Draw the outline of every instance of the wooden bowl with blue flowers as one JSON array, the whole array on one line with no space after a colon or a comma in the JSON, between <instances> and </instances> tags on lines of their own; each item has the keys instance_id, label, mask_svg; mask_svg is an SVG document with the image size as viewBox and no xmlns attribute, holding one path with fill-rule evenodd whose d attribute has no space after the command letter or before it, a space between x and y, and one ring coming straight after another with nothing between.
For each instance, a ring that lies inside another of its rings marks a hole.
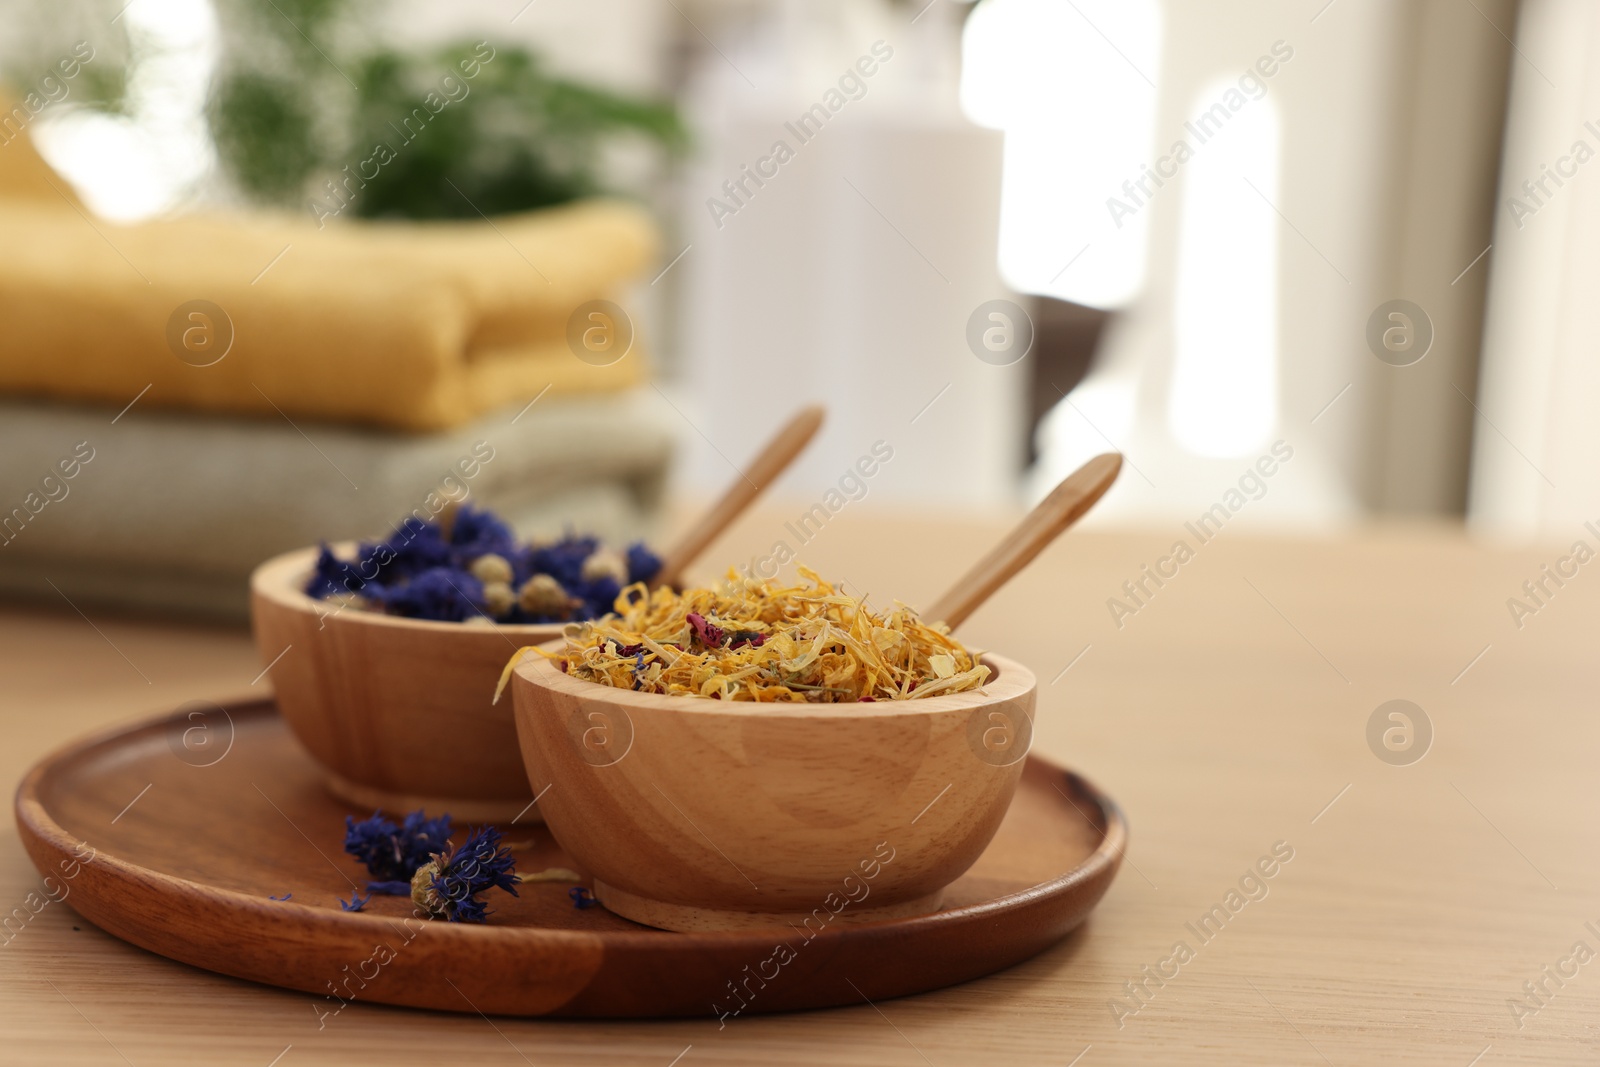
<instances>
[{"instance_id":1,"label":"wooden bowl with blue flowers","mask_svg":"<svg viewBox=\"0 0 1600 1067\"><path fill-rule=\"evenodd\" d=\"M596 537L571 534L539 544L519 540L507 524L488 511L463 504L431 519L407 518L383 541L306 548L267 560L252 575L252 620L258 650L271 675L280 713L324 772L331 791L359 808L446 811L463 821L536 820L509 702L492 703L504 665L517 648L557 638L568 621L604 614L627 584L654 579L662 561L640 543L621 551L603 547Z\"/></svg>"},{"instance_id":2,"label":"wooden bowl with blue flowers","mask_svg":"<svg viewBox=\"0 0 1600 1067\"><path fill-rule=\"evenodd\" d=\"M492 703L495 687L506 662L517 647L559 637L561 624L481 625L396 616L311 596L305 590L322 549L312 547L278 556L257 567L251 579L252 626L259 653L270 673L280 714L323 772L330 791L361 809L448 811L463 821L528 821L536 818L509 705ZM352 550L354 545L334 545L334 553Z\"/></svg>"}]
</instances>

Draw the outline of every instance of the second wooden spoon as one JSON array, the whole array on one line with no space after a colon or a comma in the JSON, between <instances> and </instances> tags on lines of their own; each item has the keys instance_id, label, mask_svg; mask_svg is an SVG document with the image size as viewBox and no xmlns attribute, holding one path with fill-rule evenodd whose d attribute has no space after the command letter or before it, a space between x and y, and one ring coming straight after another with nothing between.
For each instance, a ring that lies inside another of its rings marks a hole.
<instances>
[{"instance_id":1,"label":"second wooden spoon","mask_svg":"<svg viewBox=\"0 0 1600 1067\"><path fill-rule=\"evenodd\" d=\"M992 550L954 584L923 616L927 621L943 621L953 630L969 617L985 600L1038 555L1051 541L1088 511L1113 484L1122 466L1122 456L1117 453L1107 453L1094 457L1067 477L1042 501Z\"/></svg>"}]
</instances>

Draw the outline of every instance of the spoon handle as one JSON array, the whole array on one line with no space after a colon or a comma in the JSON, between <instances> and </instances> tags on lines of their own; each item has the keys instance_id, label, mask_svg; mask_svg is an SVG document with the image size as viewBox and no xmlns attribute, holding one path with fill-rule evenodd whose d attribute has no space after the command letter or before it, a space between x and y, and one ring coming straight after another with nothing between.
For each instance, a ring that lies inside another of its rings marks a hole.
<instances>
[{"instance_id":1,"label":"spoon handle","mask_svg":"<svg viewBox=\"0 0 1600 1067\"><path fill-rule=\"evenodd\" d=\"M819 405L812 405L802 409L790 419L732 484L713 508L685 533L667 553L653 585L677 588L681 582L684 569L754 501L791 463L802 452L824 421L825 409Z\"/></svg>"},{"instance_id":2,"label":"spoon handle","mask_svg":"<svg viewBox=\"0 0 1600 1067\"><path fill-rule=\"evenodd\" d=\"M993 549L949 589L923 617L931 621L944 621L953 631L991 595L1031 561L1062 532L1088 511L1112 485L1121 469L1122 457L1117 453L1106 453L1093 458L1068 476L1043 500Z\"/></svg>"}]
</instances>

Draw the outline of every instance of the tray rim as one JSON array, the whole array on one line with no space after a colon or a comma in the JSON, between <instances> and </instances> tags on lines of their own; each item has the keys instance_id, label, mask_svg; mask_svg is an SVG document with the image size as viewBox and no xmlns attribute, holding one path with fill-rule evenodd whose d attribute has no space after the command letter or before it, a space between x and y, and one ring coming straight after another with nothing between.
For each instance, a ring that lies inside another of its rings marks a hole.
<instances>
[{"instance_id":1,"label":"tray rim","mask_svg":"<svg viewBox=\"0 0 1600 1067\"><path fill-rule=\"evenodd\" d=\"M1025 757L1034 772L1062 777L1098 808L1098 820L1069 795L1062 794L1102 836L1092 852L1078 865L1050 879L1017 892L923 916L839 927L816 934L816 941L835 946L847 941L869 941L915 932L975 924L1067 892L1083 883L1103 879L1105 884L1082 914L1085 919L1115 878L1127 846L1128 826L1119 804L1083 776L1040 756ZM680 950L724 951L731 949L759 951L772 943L773 930L676 933L650 929L601 931L522 926L429 923L434 938L448 938L467 947L488 943L556 947L563 946L641 951ZM35 867L43 872L51 860L72 854L78 839L56 821L40 795L47 776L119 742L152 732L182 717L180 710L104 727L61 745L33 764L19 782L14 797L14 814L23 845ZM93 864L121 883L167 899L198 898L226 908L291 919L315 929L346 932L390 930L400 918L349 912L290 901L280 902L158 871L97 848ZM282 989L298 988L191 962L94 924L106 933L145 950L190 966ZM271 696L244 701L214 702L232 715L282 718ZM370 1002L445 1010L476 1011L468 1008L454 1009L374 999ZM560 1009L540 1014L548 1018L561 1015Z\"/></svg>"}]
</instances>

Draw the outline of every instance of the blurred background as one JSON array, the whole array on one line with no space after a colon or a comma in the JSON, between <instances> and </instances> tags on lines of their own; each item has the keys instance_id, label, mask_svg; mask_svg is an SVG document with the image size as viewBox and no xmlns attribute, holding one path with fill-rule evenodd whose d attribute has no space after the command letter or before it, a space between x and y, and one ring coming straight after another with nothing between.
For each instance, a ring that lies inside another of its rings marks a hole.
<instances>
[{"instance_id":1,"label":"blurred background","mask_svg":"<svg viewBox=\"0 0 1600 1067\"><path fill-rule=\"evenodd\" d=\"M0 76L0 595L242 618L247 573L266 556L321 540L376 536L430 501L471 497L540 537L568 528L652 538L730 483L776 425L806 401L829 405L823 436L770 493L773 515L822 507L841 523L872 509L938 519L1020 510L1093 453L1119 449L1129 468L1091 522L1182 529L1199 518L1322 536L1369 521L1463 523L1483 537L1570 541L1599 510L1595 301L1584 297L1600 266L1600 92L1586 76L1600 44L1600 9L1579 0L893 0L394 0L4 0ZM868 455L876 473L841 482Z\"/></svg>"}]
</instances>

